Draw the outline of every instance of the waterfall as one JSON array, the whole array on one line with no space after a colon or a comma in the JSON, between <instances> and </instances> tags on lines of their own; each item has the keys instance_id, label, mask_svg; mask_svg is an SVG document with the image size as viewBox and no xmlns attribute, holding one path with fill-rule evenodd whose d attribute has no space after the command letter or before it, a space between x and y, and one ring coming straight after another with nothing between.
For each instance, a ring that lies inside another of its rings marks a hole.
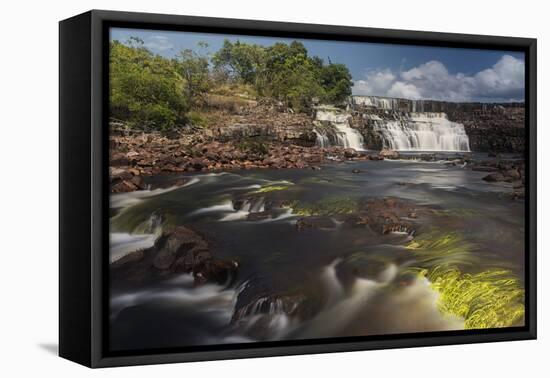
<instances>
[{"instance_id":1,"label":"waterfall","mask_svg":"<svg viewBox=\"0 0 550 378\"><path fill-rule=\"evenodd\" d=\"M315 132L316 136L316 144L321 147L324 148L329 146L330 145L330 141L328 137L325 132L320 130L314 129L313 131Z\"/></svg>"},{"instance_id":2,"label":"waterfall","mask_svg":"<svg viewBox=\"0 0 550 378\"><path fill-rule=\"evenodd\" d=\"M350 122L351 114L347 113L338 113L337 111L327 110L318 110L316 114L316 121L327 122L335 128L338 145L348 148L352 148L356 150L363 150L364 148L363 138L360 132L350 126ZM323 134L316 130L317 136L317 143L323 147L328 141L328 137L318 137Z\"/></svg>"},{"instance_id":3,"label":"waterfall","mask_svg":"<svg viewBox=\"0 0 550 378\"><path fill-rule=\"evenodd\" d=\"M383 139L384 147L399 151L433 151L466 152L470 151L468 137L462 124L449 121L445 113L411 113L402 115L398 119L392 120L382 120L379 118L373 122L373 129L378 131Z\"/></svg>"},{"instance_id":4,"label":"waterfall","mask_svg":"<svg viewBox=\"0 0 550 378\"><path fill-rule=\"evenodd\" d=\"M399 100L395 98L387 98L375 96L352 96L351 101L352 105L358 105L375 108L389 110L396 110L398 107Z\"/></svg>"},{"instance_id":5,"label":"waterfall","mask_svg":"<svg viewBox=\"0 0 550 378\"><path fill-rule=\"evenodd\" d=\"M316 113L317 126L314 130L317 136L317 145L324 147L334 144L358 150L364 150L365 142L362 135L358 130L351 127L351 120L352 114L361 117L366 131L367 141L366 145L370 148L386 148L398 151L430 151L453 152L470 152L469 139L463 124L451 121L447 117L446 113L440 112L441 106L436 106L428 101L380 97L376 96L350 96L347 111L327 106L319 108Z\"/></svg>"}]
</instances>

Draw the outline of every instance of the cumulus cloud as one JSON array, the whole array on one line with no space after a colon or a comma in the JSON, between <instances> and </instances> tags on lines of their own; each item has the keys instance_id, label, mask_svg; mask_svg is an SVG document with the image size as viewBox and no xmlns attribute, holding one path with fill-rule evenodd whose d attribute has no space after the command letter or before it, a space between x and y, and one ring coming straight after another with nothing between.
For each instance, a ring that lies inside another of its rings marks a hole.
<instances>
[{"instance_id":1,"label":"cumulus cloud","mask_svg":"<svg viewBox=\"0 0 550 378\"><path fill-rule=\"evenodd\" d=\"M161 53L171 49L175 47L168 37L161 35L154 35L147 38L144 42L144 47L145 47L152 51Z\"/></svg>"},{"instance_id":2,"label":"cumulus cloud","mask_svg":"<svg viewBox=\"0 0 550 378\"><path fill-rule=\"evenodd\" d=\"M472 75L466 75L461 73L451 74L444 64L435 60L424 63L408 70L395 73L388 69L370 71L366 74L365 79L354 81L353 93L359 95L370 95L418 99L430 99L450 101L500 101L523 100L525 67L524 61L509 55L503 55L498 62L491 67Z\"/></svg>"}]
</instances>

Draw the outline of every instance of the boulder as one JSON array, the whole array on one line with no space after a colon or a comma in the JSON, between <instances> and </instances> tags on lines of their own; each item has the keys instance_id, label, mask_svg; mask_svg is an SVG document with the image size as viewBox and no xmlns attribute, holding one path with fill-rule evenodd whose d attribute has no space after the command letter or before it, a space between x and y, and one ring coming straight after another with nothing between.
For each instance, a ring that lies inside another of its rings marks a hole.
<instances>
[{"instance_id":1,"label":"boulder","mask_svg":"<svg viewBox=\"0 0 550 378\"><path fill-rule=\"evenodd\" d=\"M296 222L295 226L297 230L314 229L331 229L335 228L335 224L331 217L323 216L311 216L307 217L299 218Z\"/></svg>"},{"instance_id":2,"label":"boulder","mask_svg":"<svg viewBox=\"0 0 550 378\"><path fill-rule=\"evenodd\" d=\"M133 174L128 170L123 168L111 167L110 166L109 173L111 182L117 180L128 180L132 178Z\"/></svg>"},{"instance_id":3,"label":"boulder","mask_svg":"<svg viewBox=\"0 0 550 378\"><path fill-rule=\"evenodd\" d=\"M139 187L135 185L132 181L127 180L123 180L116 183L111 186L111 192L114 193L123 193L135 191L139 189Z\"/></svg>"},{"instance_id":4,"label":"boulder","mask_svg":"<svg viewBox=\"0 0 550 378\"><path fill-rule=\"evenodd\" d=\"M355 149L351 148L346 148L344 151L344 157L349 159L354 158L359 156L359 154Z\"/></svg>"},{"instance_id":5,"label":"boulder","mask_svg":"<svg viewBox=\"0 0 550 378\"><path fill-rule=\"evenodd\" d=\"M202 238L193 231L184 226L180 226L170 233L164 235L159 239L155 245L157 251L153 260L153 266L160 270L165 270L176 266L175 264L177 260L177 267L185 271L189 271L193 268L194 264L199 262L206 256L200 252L208 252L208 245Z\"/></svg>"},{"instance_id":6,"label":"boulder","mask_svg":"<svg viewBox=\"0 0 550 378\"><path fill-rule=\"evenodd\" d=\"M505 179L504 175L498 172L494 172L496 173L491 173L482 178L484 181L491 182L498 182L505 181L506 177Z\"/></svg>"},{"instance_id":7,"label":"boulder","mask_svg":"<svg viewBox=\"0 0 550 378\"><path fill-rule=\"evenodd\" d=\"M508 170L503 173L505 177L511 178L513 180L518 180L522 177L517 169L511 169L509 170Z\"/></svg>"},{"instance_id":8,"label":"boulder","mask_svg":"<svg viewBox=\"0 0 550 378\"><path fill-rule=\"evenodd\" d=\"M200 158L195 158L191 160L191 167L195 170L199 171L206 167L207 166L207 162L204 160Z\"/></svg>"},{"instance_id":9,"label":"boulder","mask_svg":"<svg viewBox=\"0 0 550 378\"><path fill-rule=\"evenodd\" d=\"M210 282L221 284L229 284L236 275L239 267L236 261L215 259L210 252L207 241L194 231L186 226L178 226L171 230L161 235L153 247L131 253L111 264L111 276L116 284L137 282L157 277L180 273L188 273L193 274L195 285L199 285Z\"/></svg>"},{"instance_id":10,"label":"boulder","mask_svg":"<svg viewBox=\"0 0 550 378\"><path fill-rule=\"evenodd\" d=\"M399 199L391 197L377 198L369 199L366 203L362 205L357 214L350 218L347 222L351 222L353 226L367 226L376 233L385 234L392 232L403 232L411 235L415 233L414 220L425 214L425 209Z\"/></svg>"},{"instance_id":11,"label":"boulder","mask_svg":"<svg viewBox=\"0 0 550 378\"><path fill-rule=\"evenodd\" d=\"M400 155L398 152L390 149L382 149L379 154L379 156L385 159L399 159Z\"/></svg>"}]
</instances>

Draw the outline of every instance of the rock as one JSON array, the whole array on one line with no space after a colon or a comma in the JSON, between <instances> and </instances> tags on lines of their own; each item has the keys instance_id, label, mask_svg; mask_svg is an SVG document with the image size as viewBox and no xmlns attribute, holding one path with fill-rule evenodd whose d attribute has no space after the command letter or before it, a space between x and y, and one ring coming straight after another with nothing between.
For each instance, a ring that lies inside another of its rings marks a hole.
<instances>
[{"instance_id":1,"label":"rock","mask_svg":"<svg viewBox=\"0 0 550 378\"><path fill-rule=\"evenodd\" d=\"M145 185L144 180L142 176L133 176L130 181L133 184L139 189L141 190L145 189Z\"/></svg>"},{"instance_id":2,"label":"rock","mask_svg":"<svg viewBox=\"0 0 550 378\"><path fill-rule=\"evenodd\" d=\"M420 156L420 160L425 161L435 161L436 159L436 155L434 154L421 154Z\"/></svg>"},{"instance_id":3,"label":"rock","mask_svg":"<svg viewBox=\"0 0 550 378\"><path fill-rule=\"evenodd\" d=\"M485 177L481 178L485 181L490 182L498 182L505 181L505 176L500 173L496 172L485 176Z\"/></svg>"},{"instance_id":4,"label":"rock","mask_svg":"<svg viewBox=\"0 0 550 378\"><path fill-rule=\"evenodd\" d=\"M110 179L111 181L120 180L130 180L133 176L133 174L129 172L130 171L122 168L110 167Z\"/></svg>"},{"instance_id":5,"label":"rock","mask_svg":"<svg viewBox=\"0 0 550 378\"><path fill-rule=\"evenodd\" d=\"M344 157L349 159L354 158L359 156L359 154L355 149L351 148L346 148L344 151Z\"/></svg>"},{"instance_id":6,"label":"rock","mask_svg":"<svg viewBox=\"0 0 550 378\"><path fill-rule=\"evenodd\" d=\"M195 280L195 284L198 285L204 284L210 282L214 282L221 285L230 283L237 273L238 267L238 263L234 261L228 261L209 259L196 265L193 269L193 275Z\"/></svg>"},{"instance_id":7,"label":"rock","mask_svg":"<svg viewBox=\"0 0 550 378\"><path fill-rule=\"evenodd\" d=\"M380 234L386 234L392 232L404 232L412 235L416 231L412 222L422 214L425 214L424 208L415 206L397 198L387 197L385 198L378 198L370 199L357 210L359 212L346 221L348 223L351 221L353 225L360 226L367 226L372 230Z\"/></svg>"},{"instance_id":8,"label":"rock","mask_svg":"<svg viewBox=\"0 0 550 378\"><path fill-rule=\"evenodd\" d=\"M353 168L352 173L357 174L364 172L364 171L358 169L354 169Z\"/></svg>"},{"instance_id":9,"label":"rock","mask_svg":"<svg viewBox=\"0 0 550 378\"><path fill-rule=\"evenodd\" d=\"M453 166L462 165L464 164L464 160L460 159L455 159L453 160L447 161L443 164L446 166Z\"/></svg>"},{"instance_id":10,"label":"rock","mask_svg":"<svg viewBox=\"0 0 550 378\"><path fill-rule=\"evenodd\" d=\"M335 223L331 217L323 216L312 216L308 217L299 218L296 222L295 226L298 230L313 229L335 229Z\"/></svg>"},{"instance_id":11,"label":"rock","mask_svg":"<svg viewBox=\"0 0 550 378\"><path fill-rule=\"evenodd\" d=\"M379 156L385 159L399 159L400 155L397 151L392 150L388 149L382 149L379 154Z\"/></svg>"},{"instance_id":12,"label":"rock","mask_svg":"<svg viewBox=\"0 0 550 378\"><path fill-rule=\"evenodd\" d=\"M130 168L129 167L128 172L135 176L139 176L141 175L141 171L139 169L135 168Z\"/></svg>"},{"instance_id":13,"label":"rock","mask_svg":"<svg viewBox=\"0 0 550 378\"><path fill-rule=\"evenodd\" d=\"M111 186L111 192L114 193L120 193L131 192L139 189L139 187L132 182L128 180L122 180L124 181L120 181L115 184Z\"/></svg>"},{"instance_id":14,"label":"rock","mask_svg":"<svg viewBox=\"0 0 550 378\"><path fill-rule=\"evenodd\" d=\"M207 165L205 161L203 159L199 158L195 158L191 160L191 164L192 168L198 171L199 171L206 167Z\"/></svg>"},{"instance_id":15,"label":"rock","mask_svg":"<svg viewBox=\"0 0 550 378\"><path fill-rule=\"evenodd\" d=\"M195 263L199 263L201 259L206 256L199 252L207 252L208 246L206 242L198 235L187 227L180 226L170 233L162 236L157 242L155 246L157 250L153 262L153 266L160 270L165 270L171 268L178 259L178 265L183 268L182 271L190 271L193 267Z\"/></svg>"},{"instance_id":16,"label":"rock","mask_svg":"<svg viewBox=\"0 0 550 378\"><path fill-rule=\"evenodd\" d=\"M512 178L510 179L517 180L521 178L521 176L517 169L511 169L509 170L508 170L503 173L505 177Z\"/></svg>"},{"instance_id":17,"label":"rock","mask_svg":"<svg viewBox=\"0 0 550 378\"><path fill-rule=\"evenodd\" d=\"M116 154L112 155L109 162L110 166L114 167L119 166L127 166L130 164L130 160L123 154Z\"/></svg>"},{"instance_id":18,"label":"rock","mask_svg":"<svg viewBox=\"0 0 550 378\"><path fill-rule=\"evenodd\" d=\"M474 166L470 169L472 169L472 171L485 172L497 172L499 168L487 166Z\"/></svg>"},{"instance_id":19,"label":"rock","mask_svg":"<svg viewBox=\"0 0 550 378\"><path fill-rule=\"evenodd\" d=\"M209 282L214 282L220 284L229 284L237 273L238 265L235 261L215 259L210 253L208 243L196 232L185 226L177 226L171 231L166 232L156 241L154 246L148 249L134 252L111 264L111 277L118 284L124 282L128 284L134 281L140 281L183 272L192 274L196 285L200 285Z\"/></svg>"}]
</instances>

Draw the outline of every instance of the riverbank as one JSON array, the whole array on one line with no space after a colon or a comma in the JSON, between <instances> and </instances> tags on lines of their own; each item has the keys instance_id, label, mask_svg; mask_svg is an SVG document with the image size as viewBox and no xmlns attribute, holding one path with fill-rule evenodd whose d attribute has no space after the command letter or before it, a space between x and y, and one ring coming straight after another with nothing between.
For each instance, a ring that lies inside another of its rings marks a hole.
<instances>
[{"instance_id":1,"label":"riverbank","mask_svg":"<svg viewBox=\"0 0 550 378\"><path fill-rule=\"evenodd\" d=\"M511 184L510 197L520 199L525 197L525 162L522 156L514 154L430 153L402 153L385 149L380 151L361 151L340 146L321 147L315 145L307 147L283 141L250 138L223 142L206 138L203 134L180 135L176 138L170 138L158 133L135 133L126 135L110 135L110 181L112 194L148 189L148 177L168 175L180 175L186 173L215 172L262 169L311 169L320 170L322 165L354 161L378 161L396 159L417 160L429 162L439 162L447 167L458 166L487 174L481 179L495 184L502 183Z\"/></svg>"},{"instance_id":2,"label":"riverbank","mask_svg":"<svg viewBox=\"0 0 550 378\"><path fill-rule=\"evenodd\" d=\"M110 168L111 192L115 193L146 189L144 177L169 174L179 174L187 172L214 172L245 169L319 169L319 165L331 162L340 162L353 159L358 160L380 160L385 157L377 151L358 151L340 146L322 147L313 145L308 147L282 141L248 138L222 142L214 140L206 140L196 135L191 136L187 135L174 139L159 134L147 133L132 135L110 137Z\"/></svg>"},{"instance_id":3,"label":"riverbank","mask_svg":"<svg viewBox=\"0 0 550 378\"><path fill-rule=\"evenodd\" d=\"M466 104L354 96L350 98L347 106L316 105L307 113L298 113L276 101L265 99L259 100L243 99L234 94L230 96L210 95L206 98L208 106L195 114L194 124L161 132L112 121L110 125L110 173L112 194L147 189L146 177L193 172L213 172L257 169L317 169L323 164L353 160L375 160L409 158L431 161L436 159L433 153L411 155L390 150L439 151L456 151L437 159L468 168L484 170L489 173L487 182L514 182L514 187L519 190L524 186L525 169L522 161L523 141L523 104ZM487 152L486 156L468 153L472 145L475 150ZM506 130L514 130L516 137L508 139ZM502 150L515 153L502 155L496 152ZM490 141L478 141L479 134Z\"/></svg>"}]
</instances>

